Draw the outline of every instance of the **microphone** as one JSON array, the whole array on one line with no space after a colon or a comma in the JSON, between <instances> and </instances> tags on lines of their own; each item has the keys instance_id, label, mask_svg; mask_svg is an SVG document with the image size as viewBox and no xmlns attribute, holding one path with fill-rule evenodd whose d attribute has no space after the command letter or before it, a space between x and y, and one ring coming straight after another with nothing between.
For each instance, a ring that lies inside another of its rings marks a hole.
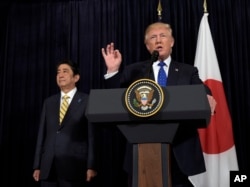
<instances>
[{"instance_id":1,"label":"microphone","mask_svg":"<svg viewBox=\"0 0 250 187\"><path fill-rule=\"evenodd\" d=\"M152 66L153 62L157 61L159 57L159 52L156 50L154 50L151 55L150 66L149 65L148 77L150 80L150 75L152 68Z\"/></svg>"},{"instance_id":2,"label":"microphone","mask_svg":"<svg viewBox=\"0 0 250 187\"><path fill-rule=\"evenodd\" d=\"M157 61L159 56L159 52L155 50L154 50L151 55L151 64L156 61Z\"/></svg>"}]
</instances>

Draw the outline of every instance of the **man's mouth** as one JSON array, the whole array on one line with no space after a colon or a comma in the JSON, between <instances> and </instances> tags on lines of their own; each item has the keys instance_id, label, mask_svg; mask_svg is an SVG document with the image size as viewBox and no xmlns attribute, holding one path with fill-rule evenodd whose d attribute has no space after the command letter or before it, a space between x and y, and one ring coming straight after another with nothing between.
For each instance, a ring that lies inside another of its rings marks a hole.
<instances>
[{"instance_id":1,"label":"man's mouth","mask_svg":"<svg viewBox=\"0 0 250 187\"><path fill-rule=\"evenodd\" d=\"M159 46L155 48L157 49L155 50L160 51L162 48L162 46Z\"/></svg>"}]
</instances>

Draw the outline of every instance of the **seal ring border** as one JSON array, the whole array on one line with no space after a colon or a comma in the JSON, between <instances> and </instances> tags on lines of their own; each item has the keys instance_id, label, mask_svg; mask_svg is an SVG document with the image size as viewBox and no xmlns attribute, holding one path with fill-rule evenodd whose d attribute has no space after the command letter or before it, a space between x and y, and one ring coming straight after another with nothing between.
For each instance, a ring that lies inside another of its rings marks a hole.
<instances>
[{"instance_id":1,"label":"seal ring border","mask_svg":"<svg viewBox=\"0 0 250 187\"><path fill-rule=\"evenodd\" d=\"M164 102L164 93L162 87L160 86L154 81L150 79L146 79L147 78L143 79L138 79L138 80L133 82L127 89L125 95L125 103L127 108L130 112L136 116L141 117L149 117L154 115L155 114L161 109ZM154 110L155 111L151 113L146 115L141 115L137 113L130 109L132 108L128 106L131 104L129 104L127 99L128 97L128 95L133 87L139 83L137 82L144 82L142 81L149 82L155 86L159 92L160 98L161 96L161 101L158 102L158 108Z\"/></svg>"}]
</instances>

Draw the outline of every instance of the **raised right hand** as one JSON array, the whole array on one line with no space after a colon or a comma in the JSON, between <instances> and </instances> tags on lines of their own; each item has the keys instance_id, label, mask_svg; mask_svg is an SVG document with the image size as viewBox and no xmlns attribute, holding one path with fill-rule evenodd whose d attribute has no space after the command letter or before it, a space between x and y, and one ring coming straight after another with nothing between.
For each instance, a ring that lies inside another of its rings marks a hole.
<instances>
[{"instance_id":1,"label":"raised right hand","mask_svg":"<svg viewBox=\"0 0 250 187\"><path fill-rule=\"evenodd\" d=\"M113 42L111 43L106 46L106 50L103 48L101 49L102 53L102 55L104 59L107 69L107 73L111 73L119 70L120 65L122 61L122 56L118 49L114 49L114 44Z\"/></svg>"}]
</instances>

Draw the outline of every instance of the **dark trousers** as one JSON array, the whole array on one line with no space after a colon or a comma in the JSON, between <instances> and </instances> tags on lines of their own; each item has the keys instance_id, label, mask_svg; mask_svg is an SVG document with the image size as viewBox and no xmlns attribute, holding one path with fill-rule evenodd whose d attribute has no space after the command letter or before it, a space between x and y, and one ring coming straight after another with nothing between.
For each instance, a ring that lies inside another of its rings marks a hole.
<instances>
[{"instance_id":1,"label":"dark trousers","mask_svg":"<svg viewBox=\"0 0 250 187\"><path fill-rule=\"evenodd\" d=\"M55 181L41 181L41 187L84 187L87 185L83 182L77 182L67 181L58 179Z\"/></svg>"},{"instance_id":2,"label":"dark trousers","mask_svg":"<svg viewBox=\"0 0 250 187\"><path fill-rule=\"evenodd\" d=\"M171 156L171 167L172 183L173 187L193 187L192 183L189 181L188 176L184 175L180 169L173 154L173 152L170 153L172 153Z\"/></svg>"},{"instance_id":3,"label":"dark trousers","mask_svg":"<svg viewBox=\"0 0 250 187\"><path fill-rule=\"evenodd\" d=\"M53 165L50 172L48 179L44 180L41 180L41 187L86 187L87 185L85 180L84 173L82 179L83 180L68 180L60 178L57 174L55 164L53 164Z\"/></svg>"}]
</instances>

